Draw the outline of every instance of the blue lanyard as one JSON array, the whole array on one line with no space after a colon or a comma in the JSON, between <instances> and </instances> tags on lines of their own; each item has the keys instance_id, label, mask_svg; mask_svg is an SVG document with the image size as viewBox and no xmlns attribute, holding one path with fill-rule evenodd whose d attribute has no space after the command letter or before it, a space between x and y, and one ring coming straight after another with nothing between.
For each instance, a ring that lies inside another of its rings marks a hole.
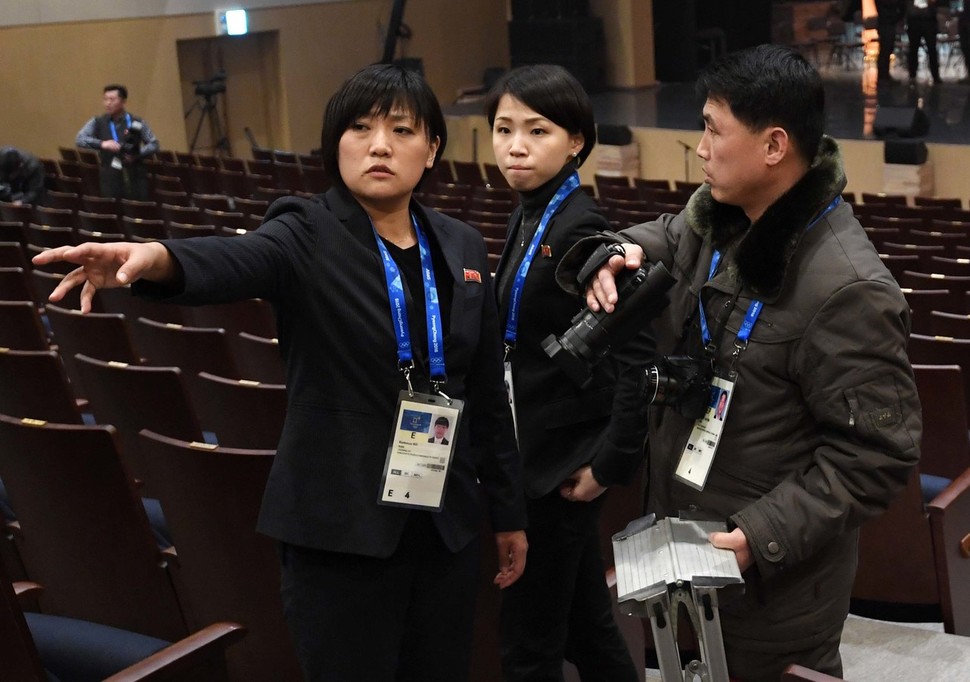
<instances>
[{"instance_id":1,"label":"blue lanyard","mask_svg":"<svg viewBox=\"0 0 970 682\"><path fill-rule=\"evenodd\" d=\"M444 338L439 304L429 244L413 213L411 218L418 240L424 289L425 305L427 324L430 377L433 384L442 384L446 382L444 350ZM391 315L397 342L397 351L399 367L407 372L414 366L406 301L400 270L372 224L372 228L382 258L389 297Z\"/></svg>"},{"instance_id":2,"label":"blue lanyard","mask_svg":"<svg viewBox=\"0 0 970 682\"><path fill-rule=\"evenodd\" d=\"M510 295L507 321L504 338L506 345L512 349L516 343L519 318L521 297L527 275L551 218L570 194L580 186L579 173L573 172L563 183L554 195L546 207L514 279Z\"/></svg>"},{"instance_id":3,"label":"blue lanyard","mask_svg":"<svg viewBox=\"0 0 970 682\"><path fill-rule=\"evenodd\" d=\"M763 307L763 303L757 299L753 299L749 306L742 324L737 335L737 339L741 344L746 344ZM711 340L705 313L699 293L699 314L702 337L706 347ZM812 229L818 222L841 202L841 196L836 196L826 208L807 225L806 231ZM722 254L716 249L713 254L709 271L708 282L712 279L716 272Z\"/></svg>"},{"instance_id":4,"label":"blue lanyard","mask_svg":"<svg viewBox=\"0 0 970 682\"><path fill-rule=\"evenodd\" d=\"M109 124L111 132L113 138L116 142L120 142L115 125L114 120L109 118ZM130 114L126 113L125 115L126 119L126 130L131 128L131 118Z\"/></svg>"}]
</instances>

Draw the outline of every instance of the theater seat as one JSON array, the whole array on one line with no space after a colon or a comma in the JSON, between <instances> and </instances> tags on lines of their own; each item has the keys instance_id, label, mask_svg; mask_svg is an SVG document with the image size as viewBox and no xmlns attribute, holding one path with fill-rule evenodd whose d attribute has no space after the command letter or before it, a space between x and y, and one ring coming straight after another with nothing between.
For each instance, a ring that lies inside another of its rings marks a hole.
<instances>
[{"instance_id":1,"label":"theater seat","mask_svg":"<svg viewBox=\"0 0 970 682\"><path fill-rule=\"evenodd\" d=\"M3 662L3 678L20 682L82 682L108 679L116 682L142 680L210 680L216 682L228 680L224 656L225 648L241 639L247 631L241 625L228 622L215 623L175 643L86 621L37 613L24 613L19 598L36 598L43 588L33 583L11 583L0 566L0 658Z\"/></svg>"}]
</instances>

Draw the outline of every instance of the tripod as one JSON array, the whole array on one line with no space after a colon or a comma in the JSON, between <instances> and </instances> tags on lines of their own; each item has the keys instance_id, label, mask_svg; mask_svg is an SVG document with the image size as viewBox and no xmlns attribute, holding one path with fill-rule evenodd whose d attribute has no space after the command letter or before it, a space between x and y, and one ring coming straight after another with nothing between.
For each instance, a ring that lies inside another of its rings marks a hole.
<instances>
[{"instance_id":1,"label":"tripod","mask_svg":"<svg viewBox=\"0 0 970 682\"><path fill-rule=\"evenodd\" d=\"M214 142L213 151L220 151L227 156L231 156L230 140L224 135L218 112L215 94L203 94L198 96L196 101L186 112L184 118L186 119L197 109L201 112L190 146L190 152L195 152L203 123L208 118L213 131Z\"/></svg>"}]
</instances>

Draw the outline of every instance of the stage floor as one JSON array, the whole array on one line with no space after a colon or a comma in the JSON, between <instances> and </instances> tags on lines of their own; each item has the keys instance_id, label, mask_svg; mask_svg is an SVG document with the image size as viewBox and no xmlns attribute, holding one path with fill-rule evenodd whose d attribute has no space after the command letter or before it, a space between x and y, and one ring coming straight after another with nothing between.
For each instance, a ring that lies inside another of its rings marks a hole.
<instances>
[{"instance_id":1,"label":"stage floor","mask_svg":"<svg viewBox=\"0 0 970 682\"><path fill-rule=\"evenodd\" d=\"M921 63L915 82L910 84L905 66L894 60L892 74L898 83L877 88L875 64L858 65L859 60L847 67L840 64L822 65L820 69L825 83L827 115L826 132L838 139L873 139L872 126L877 106L917 106L921 103L930 120L929 132L923 139L930 143L970 144L970 85L957 83L966 73L962 56L955 54L952 59L944 52L941 56L942 85L933 85L926 65ZM700 114L702 103L694 96L694 82L663 83L641 89L615 90L597 93L592 97L597 123L652 128L698 130L702 128ZM446 113L457 115L482 114L482 104L478 102L446 107Z\"/></svg>"}]
</instances>

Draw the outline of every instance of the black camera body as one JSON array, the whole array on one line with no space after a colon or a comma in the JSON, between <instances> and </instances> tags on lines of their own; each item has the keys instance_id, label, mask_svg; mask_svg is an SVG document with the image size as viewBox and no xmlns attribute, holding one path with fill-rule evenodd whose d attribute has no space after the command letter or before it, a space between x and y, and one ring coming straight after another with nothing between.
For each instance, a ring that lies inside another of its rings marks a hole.
<instances>
[{"instance_id":1,"label":"black camera body","mask_svg":"<svg viewBox=\"0 0 970 682\"><path fill-rule=\"evenodd\" d=\"M687 355L663 356L659 361L645 370L642 393L643 398L649 404L668 406L688 419L698 419L705 414L710 404L711 394L711 382L713 378L713 366L709 360Z\"/></svg>"},{"instance_id":2,"label":"black camera body","mask_svg":"<svg viewBox=\"0 0 970 682\"><path fill-rule=\"evenodd\" d=\"M665 294L675 281L663 264L658 262L648 267L641 267L636 270L624 270L616 275L618 302L613 313L583 309L571 320L570 327L560 336L550 335L542 343L543 350L573 382L584 388L591 380L593 367L612 349L630 339L646 322L657 314L668 303ZM616 245L604 247L605 257L600 260L600 265L616 252ZM591 260L598 257L595 253Z\"/></svg>"},{"instance_id":3,"label":"black camera body","mask_svg":"<svg viewBox=\"0 0 970 682\"><path fill-rule=\"evenodd\" d=\"M612 349L627 341L648 321L656 316L669 303L666 293L676 281L663 264L659 262L650 266L631 270L625 269L616 275L618 301L613 313L583 309L571 320L570 327L560 336L551 335L542 342L543 350L575 384L584 387L591 381L593 367ZM704 415L710 404L713 364L710 359L688 355L664 356L643 371L640 395L647 403L669 407L687 418L696 419ZM582 287L614 255L623 255L622 247L615 243L598 247L583 266L577 278Z\"/></svg>"},{"instance_id":4,"label":"black camera body","mask_svg":"<svg viewBox=\"0 0 970 682\"><path fill-rule=\"evenodd\" d=\"M131 124L125 132L121 145L122 154L126 157L138 157L141 151L142 130L143 126L142 122L138 120L132 120Z\"/></svg>"},{"instance_id":5,"label":"black camera body","mask_svg":"<svg viewBox=\"0 0 970 682\"><path fill-rule=\"evenodd\" d=\"M211 98L226 91L226 73L221 71L207 79L193 81L195 95L207 98Z\"/></svg>"}]
</instances>

